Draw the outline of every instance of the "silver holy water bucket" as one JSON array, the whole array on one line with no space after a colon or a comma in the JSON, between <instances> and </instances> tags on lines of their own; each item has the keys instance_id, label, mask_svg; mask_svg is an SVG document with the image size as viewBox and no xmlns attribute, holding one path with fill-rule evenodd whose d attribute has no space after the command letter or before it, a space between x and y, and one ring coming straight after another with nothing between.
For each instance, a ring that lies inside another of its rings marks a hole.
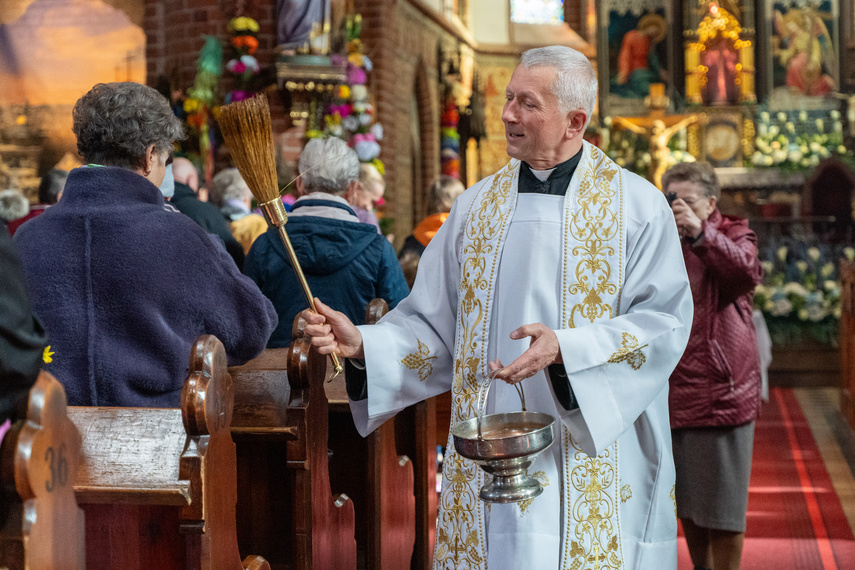
<instances>
[{"instance_id":1,"label":"silver holy water bucket","mask_svg":"<svg viewBox=\"0 0 855 570\"><path fill-rule=\"evenodd\" d=\"M493 503L512 503L535 498L543 492L541 484L527 473L528 468L538 454L548 448L554 440L554 419L550 414L527 412L521 383L514 384L520 397L523 411L519 412L483 415L493 374L478 388L477 417L456 424L451 430L456 450L460 455L473 461L492 477L480 490L479 496L483 501Z\"/></svg>"}]
</instances>

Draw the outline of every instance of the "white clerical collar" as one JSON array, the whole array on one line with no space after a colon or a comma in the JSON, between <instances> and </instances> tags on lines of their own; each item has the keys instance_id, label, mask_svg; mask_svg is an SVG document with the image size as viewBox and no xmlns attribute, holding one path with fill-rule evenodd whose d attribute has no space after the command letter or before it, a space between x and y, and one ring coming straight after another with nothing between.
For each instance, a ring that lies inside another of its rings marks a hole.
<instances>
[{"instance_id":1,"label":"white clerical collar","mask_svg":"<svg viewBox=\"0 0 855 570\"><path fill-rule=\"evenodd\" d=\"M554 168L543 170L537 170L530 168L532 173L539 181L543 182L548 179L552 172L556 170L556 167L552 167Z\"/></svg>"}]
</instances>

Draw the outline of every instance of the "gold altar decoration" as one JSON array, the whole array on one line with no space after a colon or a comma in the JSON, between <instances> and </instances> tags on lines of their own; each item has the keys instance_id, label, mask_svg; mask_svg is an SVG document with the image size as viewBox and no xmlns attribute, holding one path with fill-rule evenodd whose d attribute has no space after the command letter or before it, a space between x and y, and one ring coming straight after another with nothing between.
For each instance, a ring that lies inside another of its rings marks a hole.
<instances>
[{"instance_id":1,"label":"gold altar decoration","mask_svg":"<svg viewBox=\"0 0 855 570\"><path fill-rule=\"evenodd\" d=\"M674 134L691 125L701 122L704 115L698 114L674 115L660 118L648 117L612 117L613 124L616 128L629 130L647 138L649 142L651 161L648 178L657 188L662 189L661 181L663 175L667 168L668 158L671 152L668 143Z\"/></svg>"},{"instance_id":2,"label":"gold altar decoration","mask_svg":"<svg viewBox=\"0 0 855 570\"><path fill-rule=\"evenodd\" d=\"M752 43L753 31L742 27L734 15L714 2L710 2L707 14L694 32L687 32L687 41L685 50L686 98L689 103L703 104L702 91L706 85L709 68L701 63L701 57L713 40L723 39L729 42L739 55L739 62L735 64L736 77L734 81L739 89L739 103L756 102L755 83L754 48Z\"/></svg>"},{"instance_id":3,"label":"gold altar decoration","mask_svg":"<svg viewBox=\"0 0 855 570\"><path fill-rule=\"evenodd\" d=\"M329 57L314 55L280 55L276 63L276 71L280 88L289 93L291 98L290 117L295 124L303 124L316 110L321 109L326 98L340 85L345 81L346 76L344 65L331 65Z\"/></svg>"}]
</instances>

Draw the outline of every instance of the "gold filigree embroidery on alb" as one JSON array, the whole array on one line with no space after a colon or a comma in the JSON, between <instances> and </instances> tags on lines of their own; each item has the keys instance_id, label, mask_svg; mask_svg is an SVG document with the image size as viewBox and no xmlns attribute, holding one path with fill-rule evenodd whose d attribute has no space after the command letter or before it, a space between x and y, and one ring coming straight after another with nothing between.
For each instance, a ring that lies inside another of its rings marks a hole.
<instances>
[{"instance_id":1,"label":"gold filigree embroidery on alb","mask_svg":"<svg viewBox=\"0 0 855 570\"><path fill-rule=\"evenodd\" d=\"M592 568L616 570L622 567L618 537L619 532L614 523L617 517L617 508L613 494L613 488L616 484L612 453L614 446L610 446L595 458L591 458L579 448L571 439L571 444L576 450L574 457L576 465L571 472L571 483L574 489L581 494L571 507L572 531L577 540L576 554L572 556L573 563L571 567L580 568ZM577 565L577 560L583 564Z\"/></svg>"},{"instance_id":2,"label":"gold filigree embroidery on alb","mask_svg":"<svg viewBox=\"0 0 855 570\"><path fill-rule=\"evenodd\" d=\"M475 523L473 510L470 505L475 504L479 500L473 491L472 483L475 478L475 472L465 467L462 459L457 453L451 453L446 456L443 466L445 478L445 484L450 487L450 495L456 500L450 501L443 500L443 505L446 512L446 519L453 520L458 524L450 529L445 526L437 526L437 545L435 556L437 562L449 562L452 568L463 561L468 561L476 567L484 561L478 553L479 538L477 530L473 528ZM471 528L465 535L465 539L461 540L462 534L456 533L454 529L462 529Z\"/></svg>"},{"instance_id":3,"label":"gold filigree embroidery on alb","mask_svg":"<svg viewBox=\"0 0 855 570\"><path fill-rule=\"evenodd\" d=\"M518 161L514 161L493 177L487 190L482 189L468 212L461 254L457 331L454 366L452 424L474 417L479 374L484 375L486 363L487 326L489 319L490 295L492 291L501 239L512 211L508 201L518 166ZM482 526L483 503L478 499L478 491L485 476L473 462L461 458L450 446L443 471L445 479L441 501L441 511L437 527L437 544L435 560L438 568L453 570L474 570L482 568L486 563L484 530Z\"/></svg>"},{"instance_id":4,"label":"gold filigree embroidery on alb","mask_svg":"<svg viewBox=\"0 0 855 570\"><path fill-rule=\"evenodd\" d=\"M568 238L578 243L569 250L571 254L579 259L567 290L570 294L579 297L581 301L573 306L567 324L569 328L575 328L577 316L591 323L605 317L610 319L613 315L612 303L604 301L603 297L617 295L619 285L612 281L612 269L609 259L617 254L611 242L619 236L620 226L618 216L611 208L616 192L612 184L618 171L613 162L594 147L575 197L577 206L568 225Z\"/></svg>"},{"instance_id":5,"label":"gold filigree embroidery on alb","mask_svg":"<svg viewBox=\"0 0 855 570\"><path fill-rule=\"evenodd\" d=\"M631 488L629 484L625 484L621 489L620 496L622 504L626 502L632 498L632 492Z\"/></svg>"},{"instance_id":6,"label":"gold filigree embroidery on alb","mask_svg":"<svg viewBox=\"0 0 855 570\"><path fill-rule=\"evenodd\" d=\"M425 381L429 377L433 370L433 365L431 361L437 358L437 356L430 356L430 350L422 341L417 339L418 347L418 351L407 355L400 361L403 365L412 370L416 370L421 381Z\"/></svg>"},{"instance_id":7,"label":"gold filigree embroidery on alb","mask_svg":"<svg viewBox=\"0 0 855 570\"><path fill-rule=\"evenodd\" d=\"M617 363L626 362L631 366L633 370L638 370L646 361L646 356L642 353L642 349L647 347L648 345L639 346L639 342L636 337L624 331L622 334L621 348L609 357L607 363Z\"/></svg>"},{"instance_id":8,"label":"gold filigree embroidery on alb","mask_svg":"<svg viewBox=\"0 0 855 570\"><path fill-rule=\"evenodd\" d=\"M537 471L530 476L540 482L543 487L549 486L549 480L544 471ZM534 498L531 498L520 501L517 503L520 509L521 516L525 516L527 514L527 510L533 502Z\"/></svg>"}]
</instances>

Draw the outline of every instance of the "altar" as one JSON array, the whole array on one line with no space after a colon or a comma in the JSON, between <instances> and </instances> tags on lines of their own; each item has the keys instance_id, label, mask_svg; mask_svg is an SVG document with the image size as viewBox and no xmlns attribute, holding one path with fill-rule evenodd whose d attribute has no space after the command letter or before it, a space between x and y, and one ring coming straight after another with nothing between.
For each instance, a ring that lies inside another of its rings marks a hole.
<instances>
[{"instance_id":1,"label":"altar","mask_svg":"<svg viewBox=\"0 0 855 570\"><path fill-rule=\"evenodd\" d=\"M723 214L746 218L756 234L765 277L755 294L756 315L767 326L772 349L768 383L773 386L835 386L840 378L839 325L841 310L840 260L855 259L853 209L855 202L855 163L849 151L855 142L855 106L849 107L850 98L839 94L843 80L840 67L841 35L839 6L836 0L771 0L762 3L742 0L685 0L673 3L662 0L609 0L598 4L600 28L597 59L600 78L600 95L597 140L612 159L661 187L661 174L678 162L707 160L715 169L722 190L718 206Z\"/></svg>"}]
</instances>

